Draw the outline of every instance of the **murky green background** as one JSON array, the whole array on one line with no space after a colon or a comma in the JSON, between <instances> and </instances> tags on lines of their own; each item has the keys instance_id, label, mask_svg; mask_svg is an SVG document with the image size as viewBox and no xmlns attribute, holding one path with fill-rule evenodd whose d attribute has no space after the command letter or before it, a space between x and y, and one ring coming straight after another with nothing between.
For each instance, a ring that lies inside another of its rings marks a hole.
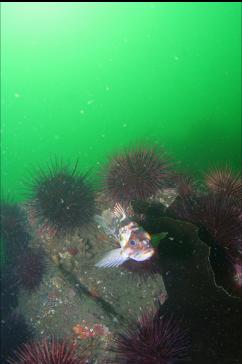
<instances>
[{"instance_id":1,"label":"murky green background","mask_svg":"<svg viewBox=\"0 0 242 364\"><path fill-rule=\"evenodd\" d=\"M17 200L24 200L23 179L31 177L32 166L43 164L54 156L72 161L79 157L82 170L94 167L94 173L116 148L146 141L163 145L181 167L199 175L209 166L227 163L239 170L240 164L241 74L241 3L148 3L2 3L1 15L2 21L1 41L2 93L1 121L2 133L2 190L11 193Z\"/></svg>"}]
</instances>

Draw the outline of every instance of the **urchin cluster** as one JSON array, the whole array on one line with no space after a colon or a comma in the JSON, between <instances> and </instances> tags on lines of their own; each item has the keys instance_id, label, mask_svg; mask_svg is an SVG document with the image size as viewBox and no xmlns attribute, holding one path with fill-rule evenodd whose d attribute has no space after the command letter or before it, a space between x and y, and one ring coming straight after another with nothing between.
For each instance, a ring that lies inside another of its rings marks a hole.
<instances>
[{"instance_id":1,"label":"urchin cluster","mask_svg":"<svg viewBox=\"0 0 242 364\"><path fill-rule=\"evenodd\" d=\"M112 344L110 350L115 356L114 361L115 363L124 364L164 364L179 363L189 358L188 351L189 347L187 330L181 329L179 322L175 321L175 319L167 316L160 316L159 312L150 311L142 315L138 321L115 336Z\"/></svg>"},{"instance_id":2,"label":"urchin cluster","mask_svg":"<svg viewBox=\"0 0 242 364\"><path fill-rule=\"evenodd\" d=\"M113 157L103 172L102 180L103 188L107 195L115 202L119 202L128 205L131 201L138 200L145 200L158 192L163 187L167 185L170 174L169 170L170 164L165 156L154 149L148 148L142 148L140 147L123 152Z\"/></svg>"},{"instance_id":3,"label":"urchin cluster","mask_svg":"<svg viewBox=\"0 0 242 364\"><path fill-rule=\"evenodd\" d=\"M35 342L24 344L16 351L14 356L6 361L10 364L82 364L86 363L86 359L79 356L73 346L67 342L63 340L59 341L55 339L45 340L39 342Z\"/></svg>"},{"instance_id":4,"label":"urchin cluster","mask_svg":"<svg viewBox=\"0 0 242 364\"><path fill-rule=\"evenodd\" d=\"M71 233L77 228L89 222L94 214L94 193L87 179L87 175L83 175L77 171L77 165L72 169L62 163L52 163L49 167L47 171L40 170L36 177L34 179L31 190L32 190L32 198L31 205L34 212L41 221L46 223L52 227L58 232L63 233Z\"/></svg>"}]
</instances>

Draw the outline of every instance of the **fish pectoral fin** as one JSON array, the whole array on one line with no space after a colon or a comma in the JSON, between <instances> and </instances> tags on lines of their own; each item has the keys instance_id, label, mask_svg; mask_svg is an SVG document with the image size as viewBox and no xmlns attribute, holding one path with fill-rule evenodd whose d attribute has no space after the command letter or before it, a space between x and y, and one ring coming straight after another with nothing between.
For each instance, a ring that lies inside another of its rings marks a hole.
<instances>
[{"instance_id":1,"label":"fish pectoral fin","mask_svg":"<svg viewBox=\"0 0 242 364\"><path fill-rule=\"evenodd\" d=\"M165 239L168 234L168 232L161 232L163 233L155 234L153 235L151 241L151 245L156 248L156 246L157 248L161 240Z\"/></svg>"},{"instance_id":2,"label":"fish pectoral fin","mask_svg":"<svg viewBox=\"0 0 242 364\"><path fill-rule=\"evenodd\" d=\"M96 267L103 268L115 267L119 266L125 262L127 259L128 261L128 256L124 255L122 250L120 247L119 249L115 249L107 253L99 262L95 264Z\"/></svg>"},{"instance_id":3,"label":"fish pectoral fin","mask_svg":"<svg viewBox=\"0 0 242 364\"><path fill-rule=\"evenodd\" d=\"M159 236L160 240L165 239L167 237L168 233L169 232L163 232L159 234Z\"/></svg>"}]
</instances>

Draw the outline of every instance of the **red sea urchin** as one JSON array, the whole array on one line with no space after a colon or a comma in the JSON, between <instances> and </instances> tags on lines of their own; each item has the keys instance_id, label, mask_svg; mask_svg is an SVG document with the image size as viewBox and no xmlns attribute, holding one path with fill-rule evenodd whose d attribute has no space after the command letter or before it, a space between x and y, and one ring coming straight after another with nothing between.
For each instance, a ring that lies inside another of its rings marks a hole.
<instances>
[{"instance_id":1,"label":"red sea urchin","mask_svg":"<svg viewBox=\"0 0 242 364\"><path fill-rule=\"evenodd\" d=\"M186 330L182 330L177 322L173 318L169 318L166 316L160 316L159 312L153 313L152 311L145 314L134 324L120 333L113 339L113 343L110 350L114 355L115 357L113 362L120 364L170 364L182 362L188 359L188 338Z\"/></svg>"},{"instance_id":2,"label":"red sea urchin","mask_svg":"<svg viewBox=\"0 0 242 364\"><path fill-rule=\"evenodd\" d=\"M242 201L242 182L241 177L239 173L235 174L233 174L233 173L229 167L227 167L223 169L215 169L206 174L205 179L206 184L209 189L214 192L219 193L224 193L226 194Z\"/></svg>"},{"instance_id":3,"label":"red sea urchin","mask_svg":"<svg viewBox=\"0 0 242 364\"><path fill-rule=\"evenodd\" d=\"M36 342L28 343L23 345L15 352L15 356L7 360L9 364L82 364L86 363L85 358L79 356L73 346L65 341L58 341L54 339L50 340L45 340L40 342Z\"/></svg>"},{"instance_id":4,"label":"red sea urchin","mask_svg":"<svg viewBox=\"0 0 242 364\"><path fill-rule=\"evenodd\" d=\"M77 163L72 170L66 165L56 162L51 164L47 172L40 170L39 174L35 177L32 187L32 200L30 203L34 213L43 223L46 223L59 233L71 233L77 228L89 222L94 214L94 195L92 189L87 181L87 175L80 174L77 170Z\"/></svg>"},{"instance_id":5,"label":"red sea urchin","mask_svg":"<svg viewBox=\"0 0 242 364\"><path fill-rule=\"evenodd\" d=\"M160 155L155 149L149 148L142 148L140 147L123 152L113 157L106 168L103 174L103 188L106 194L115 202L119 202L127 206L131 201L138 200L144 200L157 193L159 189L165 186L170 175L169 170L169 164L166 157L164 155Z\"/></svg>"}]
</instances>

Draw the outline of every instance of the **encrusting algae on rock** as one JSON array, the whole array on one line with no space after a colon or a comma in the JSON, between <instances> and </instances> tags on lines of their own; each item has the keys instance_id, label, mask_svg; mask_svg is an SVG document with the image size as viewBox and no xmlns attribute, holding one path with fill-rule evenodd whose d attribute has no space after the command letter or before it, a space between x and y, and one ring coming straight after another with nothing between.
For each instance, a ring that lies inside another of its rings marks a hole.
<instances>
[{"instance_id":1,"label":"encrusting algae on rock","mask_svg":"<svg viewBox=\"0 0 242 364\"><path fill-rule=\"evenodd\" d=\"M95 337L95 336L104 337L110 336L111 334L109 330L105 325L101 324L95 324L91 327L87 326L87 322L84 320L83 319L82 324L77 324L73 327L73 331L77 338L80 339L87 339Z\"/></svg>"}]
</instances>

